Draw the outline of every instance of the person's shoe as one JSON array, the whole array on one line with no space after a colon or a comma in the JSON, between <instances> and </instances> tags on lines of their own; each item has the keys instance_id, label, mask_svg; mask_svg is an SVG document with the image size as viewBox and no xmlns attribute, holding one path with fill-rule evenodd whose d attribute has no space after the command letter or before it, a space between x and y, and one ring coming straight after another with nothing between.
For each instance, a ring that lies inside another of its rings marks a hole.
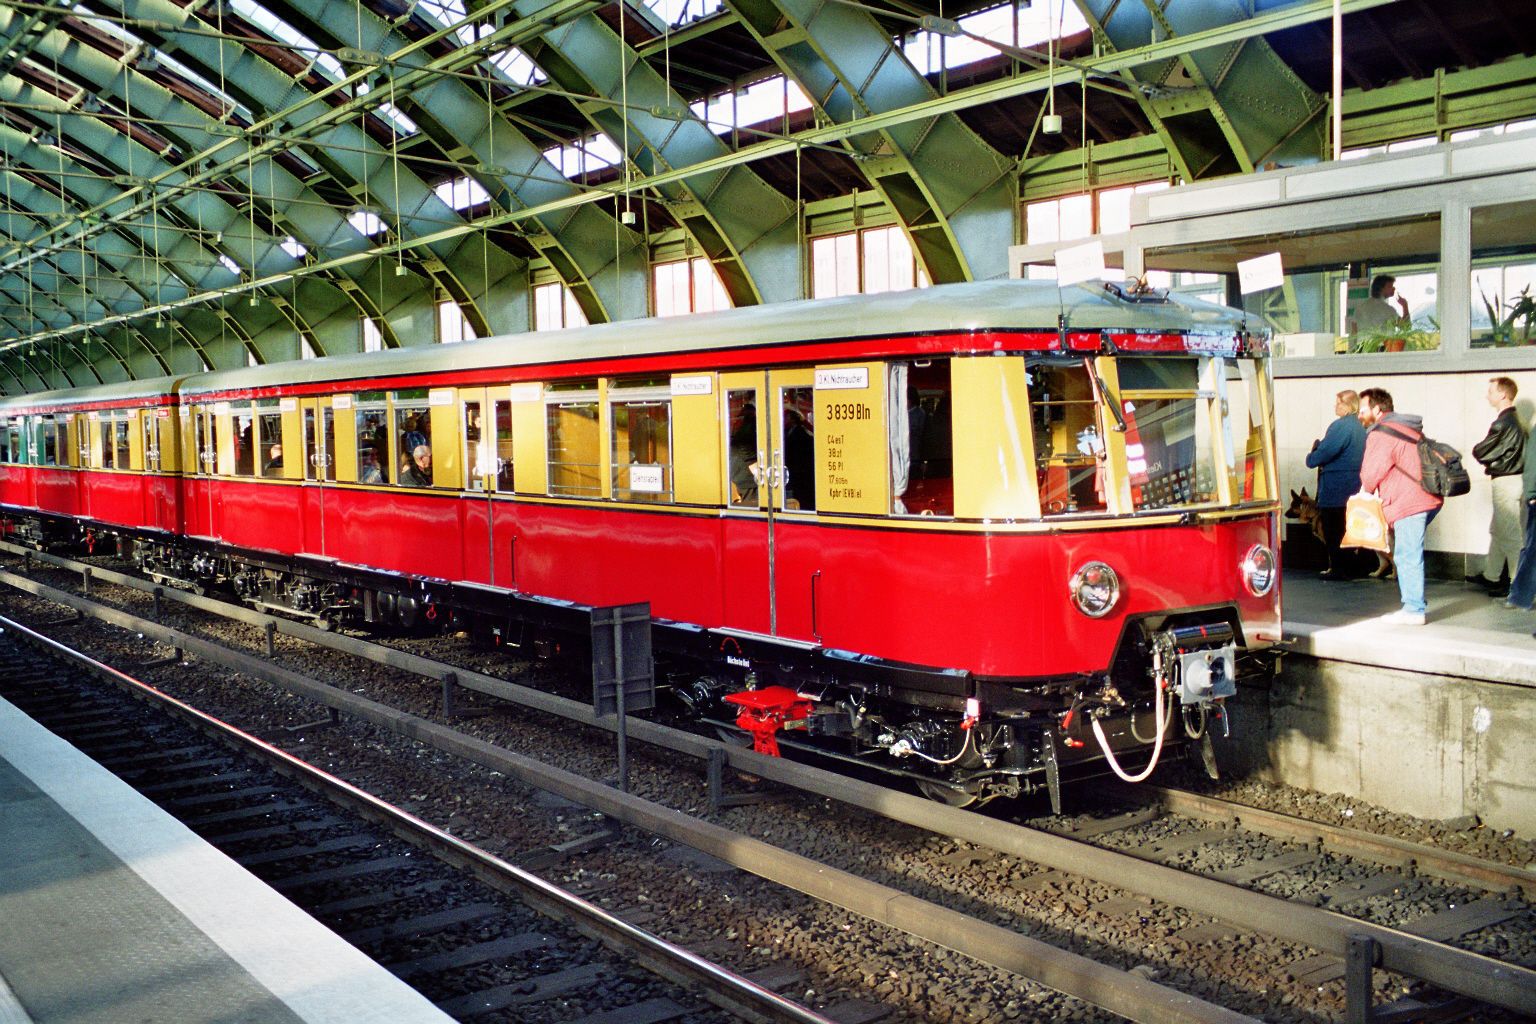
<instances>
[{"instance_id":1,"label":"person's shoe","mask_svg":"<svg viewBox=\"0 0 1536 1024\"><path fill-rule=\"evenodd\" d=\"M1382 616L1379 621L1387 624L1422 625L1426 624L1426 614L1413 612L1405 609L1399 610Z\"/></svg>"},{"instance_id":2,"label":"person's shoe","mask_svg":"<svg viewBox=\"0 0 1536 1024\"><path fill-rule=\"evenodd\" d=\"M1464 579L1466 583L1482 585L1487 588L1488 584L1487 578L1480 573L1466 575Z\"/></svg>"},{"instance_id":3,"label":"person's shoe","mask_svg":"<svg viewBox=\"0 0 1536 1024\"><path fill-rule=\"evenodd\" d=\"M1498 586L1489 591L1490 598L1497 600L1501 600L1507 598L1509 591L1508 586Z\"/></svg>"},{"instance_id":4,"label":"person's shoe","mask_svg":"<svg viewBox=\"0 0 1536 1024\"><path fill-rule=\"evenodd\" d=\"M1331 570L1320 572L1319 579L1327 581L1339 581L1348 579L1349 577Z\"/></svg>"}]
</instances>

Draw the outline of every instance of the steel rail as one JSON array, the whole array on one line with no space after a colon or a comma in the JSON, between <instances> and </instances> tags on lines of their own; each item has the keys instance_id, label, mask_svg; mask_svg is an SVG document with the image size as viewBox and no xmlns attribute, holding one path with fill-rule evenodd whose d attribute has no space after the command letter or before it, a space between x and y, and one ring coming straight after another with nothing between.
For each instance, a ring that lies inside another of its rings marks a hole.
<instances>
[{"instance_id":1,"label":"steel rail","mask_svg":"<svg viewBox=\"0 0 1536 1024\"><path fill-rule=\"evenodd\" d=\"M208 735L253 756L320 794L390 828L396 835L456 866L464 867L498 889L516 895L554 919L570 922L579 930L625 956L676 983L701 987L711 1002L732 1013L766 1024L837 1024L830 1019L664 939L651 934L531 872L460 839L426 821L255 736L210 715L150 685L5 616L0 616L0 630L48 651L158 707L184 718Z\"/></svg>"},{"instance_id":2,"label":"steel rail","mask_svg":"<svg viewBox=\"0 0 1536 1024\"><path fill-rule=\"evenodd\" d=\"M1526 867L1496 863L1459 852L1348 827L1324 823L1206 795L1173 788L1146 785L1139 788L1117 787L1125 794L1158 804L1168 811L1213 822L1236 823L1271 837L1319 842L1326 848L1391 866L1409 863L1422 872L1444 879L1500 890L1521 890L1529 898L1536 897L1536 871Z\"/></svg>"},{"instance_id":3,"label":"steel rail","mask_svg":"<svg viewBox=\"0 0 1536 1024\"><path fill-rule=\"evenodd\" d=\"M281 668L257 657L0 570L0 582L269 683L370 724L449 753L593 809L619 821L691 847L751 873L914 936L1028 978L1122 1016L1149 1024L1258 1024L1255 1019L1110 966L818 862L606 785L543 763L353 693ZM794 1019L821 1022L813 1016Z\"/></svg>"},{"instance_id":4,"label":"steel rail","mask_svg":"<svg viewBox=\"0 0 1536 1024\"><path fill-rule=\"evenodd\" d=\"M1353 936L1366 936L1379 943L1382 967L1427 981L1447 990L1519 1012L1536 1015L1536 971L1319 908L1302 905L1041 830L1003 822L799 763L763 755L642 719L630 719L627 731L632 739L702 759L718 748L732 767L764 779L1065 872L1094 879L1255 931L1295 941L1347 960ZM596 717L590 705L480 673L203 597L160 588L164 597L204 610L264 626L271 621L274 631L440 681L451 673L457 685L591 727L616 731L614 719ZM76 571L90 569L95 577L142 590L157 589L142 579L1 542L0 548ZM40 584L0 571L0 581L36 593ZM68 603L74 596L42 587ZM144 620L151 629L165 629Z\"/></svg>"}]
</instances>

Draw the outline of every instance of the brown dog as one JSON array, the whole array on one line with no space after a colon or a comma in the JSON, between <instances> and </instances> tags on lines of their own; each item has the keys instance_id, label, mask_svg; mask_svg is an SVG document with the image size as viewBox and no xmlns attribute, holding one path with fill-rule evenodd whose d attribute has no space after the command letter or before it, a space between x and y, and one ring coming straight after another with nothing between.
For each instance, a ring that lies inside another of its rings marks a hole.
<instances>
[{"instance_id":1,"label":"brown dog","mask_svg":"<svg viewBox=\"0 0 1536 1024\"><path fill-rule=\"evenodd\" d=\"M1320 512L1314 497L1310 496L1305 486L1300 492L1291 490L1291 503L1284 514L1288 518L1297 519L1303 526L1308 526L1318 541L1326 546L1326 541ZM1395 567L1389 552L1373 552L1377 556L1378 564L1377 569L1369 574L1371 578L1388 579L1395 575Z\"/></svg>"}]
</instances>

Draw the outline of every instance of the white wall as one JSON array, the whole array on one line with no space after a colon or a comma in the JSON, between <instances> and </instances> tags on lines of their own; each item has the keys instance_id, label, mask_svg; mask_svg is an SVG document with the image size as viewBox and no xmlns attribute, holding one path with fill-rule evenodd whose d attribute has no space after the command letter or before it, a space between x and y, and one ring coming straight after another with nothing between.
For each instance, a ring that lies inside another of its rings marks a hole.
<instances>
[{"instance_id":1,"label":"white wall","mask_svg":"<svg viewBox=\"0 0 1536 1024\"><path fill-rule=\"evenodd\" d=\"M1426 546L1431 550L1474 555L1486 555L1491 501L1489 479L1471 455L1471 449L1485 434L1494 414L1485 399L1489 377L1504 375L1515 380L1520 390L1516 406L1527 429L1536 410L1536 370L1502 373L1432 373L1395 376L1282 378L1276 381L1276 422L1279 470L1283 500L1288 503L1290 490L1305 487L1316 494L1316 471L1305 468L1305 456L1333 418L1334 395L1340 390L1382 387L1392 394L1397 411L1423 416L1427 435L1457 447L1472 478L1471 493L1448 501L1429 529Z\"/></svg>"}]
</instances>

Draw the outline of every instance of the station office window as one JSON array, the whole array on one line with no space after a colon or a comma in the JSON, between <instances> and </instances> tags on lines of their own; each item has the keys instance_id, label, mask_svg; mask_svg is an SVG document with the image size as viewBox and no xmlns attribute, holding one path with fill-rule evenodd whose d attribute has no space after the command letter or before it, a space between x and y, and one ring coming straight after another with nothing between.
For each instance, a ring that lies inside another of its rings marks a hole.
<instances>
[{"instance_id":1,"label":"station office window","mask_svg":"<svg viewBox=\"0 0 1536 1024\"><path fill-rule=\"evenodd\" d=\"M1472 210L1472 254L1473 260L1470 319L1470 334L1473 347L1536 345L1536 200L1477 207Z\"/></svg>"},{"instance_id":2,"label":"station office window","mask_svg":"<svg viewBox=\"0 0 1536 1024\"><path fill-rule=\"evenodd\" d=\"M927 274L917 263L909 241L899 226L888 226L819 237L811 241L812 279L812 297L819 299L845 295L903 290L930 285Z\"/></svg>"}]
</instances>

